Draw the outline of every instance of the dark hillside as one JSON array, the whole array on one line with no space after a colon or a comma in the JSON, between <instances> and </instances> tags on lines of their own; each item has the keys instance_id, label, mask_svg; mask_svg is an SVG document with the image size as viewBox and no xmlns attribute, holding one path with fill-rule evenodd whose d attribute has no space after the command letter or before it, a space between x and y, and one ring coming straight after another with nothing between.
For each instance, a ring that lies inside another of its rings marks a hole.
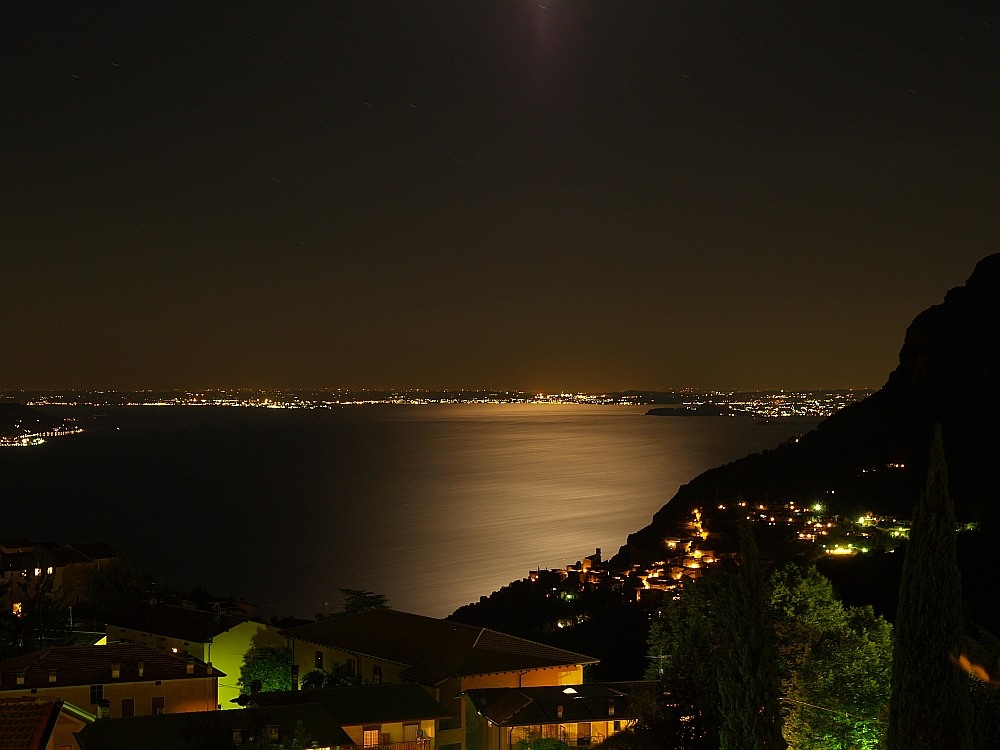
<instances>
[{"instance_id":1,"label":"dark hillside","mask_svg":"<svg viewBox=\"0 0 1000 750\"><path fill-rule=\"evenodd\" d=\"M822 502L833 512L851 515L867 510L908 519L923 483L934 424L942 423L951 489L959 521L979 521L980 539L996 540L1000 529L1000 405L996 394L1000 379L1000 253L981 260L964 286L949 290L943 302L917 315L907 330L898 365L880 391L824 420L816 429L795 441L705 472L686 485L653 518L651 525L629 536L614 562L646 562L659 558L663 536L671 534L695 507L711 508L743 496L748 500L787 500ZM978 564L994 565L981 550L971 554L978 568L964 572L970 581L985 572Z\"/></svg>"},{"instance_id":2,"label":"dark hillside","mask_svg":"<svg viewBox=\"0 0 1000 750\"><path fill-rule=\"evenodd\" d=\"M40 432L52 429L63 424L61 419L51 417L17 403L13 402L0 402L0 437L16 437L26 433Z\"/></svg>"}]
</instances>

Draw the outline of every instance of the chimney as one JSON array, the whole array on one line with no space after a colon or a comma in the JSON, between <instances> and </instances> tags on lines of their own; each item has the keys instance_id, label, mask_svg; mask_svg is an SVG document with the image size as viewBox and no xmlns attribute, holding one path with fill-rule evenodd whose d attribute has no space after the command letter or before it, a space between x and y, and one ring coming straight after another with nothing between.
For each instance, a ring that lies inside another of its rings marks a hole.
<instances>
[{"instance_id":1,"label":"chimney","mask_svg":"<svg viewBox=\"0 0 1000 750\"><path fill-rule=\"evenodd\" d=\"M139 663L138 661L138 676L141 677L144 675L144 662L140 661Z\"/></svg>"},{"instance_id":2,"label":"chimney","mask_svg":"<svg viewBox=\"0 0 1000 750\"><path fill-rule=\"evenodd\" d=\"M48 683L55 683L57 680L57 671L54 667L48 670Z\"/></svg>"},{"instance_id":3,"label":"chimney","mask_svg":"<svg viewBox=\"0 0 1000 750\"><path fill-rule=\"evenodd\" d=\"M18 671L16 674L16 685L25 685L25 675L24 671Z\"/></svg>"},{"instance_id":4,"label":"chimney","mask_svg":"<svg viewBox=\"0 0 1000 750\"><path fill-rule=\"evenodd\" d=\"M189 658L186 662L186 674L190 675L194 674L194 660Z\"/></svg>"},{"instance_id":5,"label":"chimney","mask_svg":"<svg viewBox=\"0 0 1000 750\"><path fill-rule=\"evenodd\" d=\"M110 719L110 701L106 699L102 699L97 704L98 708L97 715L98 719Z\"/></svg>"},{"instance_id":6,"label":"chimney","mask_svg":"<svg viewBox=\"0 0 1000 750\"><path fill-rule=\"evenodd\" d=\"M120 663L112 663L112 679L116 679L120 678L120 671L121 667Z\"/></svg>"},{"instance_id":7,"label":"chimney","mask_svg":"<svg viewBox=\"0 0 1000 750\"><path fill-rule=\"evenodd\" d=\"M212 675L214 673L214 669L212 664L213 663L209 662L206 665L206 672L208 675Z\"/></svg>"},{"instance_id":8,"label":"chimney","mask_svg":"<svg viewBox=\"0 0 1000 750\"><path fill-rule=\"evenodd\" d=\"M557 708L557 718L561 719L562 717L563 719L564 708L562 705L558 705Z\"/></svg>"}]
</instances>

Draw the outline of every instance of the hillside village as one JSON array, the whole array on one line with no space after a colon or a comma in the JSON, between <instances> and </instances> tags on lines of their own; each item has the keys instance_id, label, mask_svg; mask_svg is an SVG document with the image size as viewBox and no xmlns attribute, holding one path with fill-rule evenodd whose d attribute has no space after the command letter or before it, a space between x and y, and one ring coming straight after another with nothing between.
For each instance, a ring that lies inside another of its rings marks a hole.
<instances>
[{"instance_id":1,"label":"hillside village","mask_svg":"<svg viewBox=\"0 0 1000 750\"><path fill-rule=\"evenodd\" d=\"M97 613L87 596L95 591L92 582L120 566L115 549L104 543L53 545L23 539L0 541L3 609L17 621L47 598L69 608L71 628L38 641L39 648L0 662L0 721L21 727L24 738L48 736L47 743L22 746L103 750L132 747L138 738L174 737L171 747L209 747L223 734L232 746L253 746L256 741L292 747L306 736L313 747L381 748L389 750L509 750L520 741L546 737L577 746L595 744L631 725L640 716L629 697L653 689L655 682L585 682L585 672L599 664L597 658L475 625L378 608L310 620L261 621L253 605L244 601L133 600L106 613ZM861 555L878 545L889 549L908 533L908 521L871 515L849 520L826 514L821 505L799 506L793 502L751 506L743 502L706 513L696 508L687 526L688 535L664 539L665 558L651 565L617 570L597 552L563 569L533 569L521 584L544 591L566 609L548 625L554 630L572 628L588 619L587 609L572 606L576 596L601 591L650 613L666 596L676 597L711 566L735 556L708 521L740 518L781 533L785 540L814 555ZM287 690L265 690L239 683L246 654L265 642L288 653ZM311 688L309 674L342 674L342 686ZM95 630L72 620L73 609L91 613Z\"/></svg>"},{"instance_id":2,"label":"hillside village","mask_svg":"<svg viewBox=\"0 0 1000 750\"><path fill-rule=\"evenodd\" d=\"M263 622L254 618L254 607L244 602L216 601L199 608L192 602L166 603L154 599L132 602L107 614L101 630L50 630L38 640L44 646L0 661L0 725L5 747L101 750L130 747L331 747L400 750L507 750L528 737L546 737L581 746L598 742L630 725L638 715L629 698L652 687L648 682L584 683L584 668L599 661L593 657L483 628L379 607L310 621ZM42 599L73 601L78 611L87 609L88 576L100 576L117 563L109 545L45 546L19 540L0 542L4 607L16 625ZM292 690L260 690L259 684L239 685L245 656L256 649L273 649L289 658L282 677ZM310 675L346 674L342 686L300 690ZM37 567L41 558L52 564Z\"/></svg>"}]
</instances>

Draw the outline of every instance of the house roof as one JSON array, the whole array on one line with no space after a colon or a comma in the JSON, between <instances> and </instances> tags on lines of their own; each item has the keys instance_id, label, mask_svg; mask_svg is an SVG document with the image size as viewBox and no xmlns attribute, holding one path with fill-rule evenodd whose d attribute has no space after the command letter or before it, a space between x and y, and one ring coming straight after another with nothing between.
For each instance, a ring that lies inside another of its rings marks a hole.
<instances>
[{"instance_id":1,"label":"house roof","mask_svg":"<svg viewBox=\"0 0 1000 750\"><path fill-rule=\"evenodd\" d=\"M241 729L243 743L247 743L271 726L279 726L279 741L287 746L294 735L299 721L309 740L323 746L352 746L353 742L336 720L321 704L310 704L233 710L183 713L101 720L86 727L76 736L82 750L131 750L140 746L144 750L215 750L234 747L233 729Z\"/></svg>"},{"instance_id":2,"label":"house roof","mask_svg":"<svg viewBox=\"0 0 1000 750\"><path fill-rule=\"evenodd\" d=\"M62 546L52 551L52 561L55 567L78 563L87 563L115 558L119 555L112 546L104 542L89 542Z\"/></svg>"},{"instance_id":3,"label":"house roof","mask_svg":"<svg viewBox=\"0 0 1000 750\"><path fill-rule=\"evenodd\" d=\"M633 719L638 717L639 709L631 697L641 690L646 692L656 689L656 682L630 682L626 683L590 683L586 684L521 688L496 688L467 690L465 695L480 714L498 726L526 726L548 724Z\"/></svg>"},{"instance_id":4,"label":"house roof","mask_svg":"<svg viewBox=\"0 0 1000 750\"><path fill-rule=\"evenodd\" d=\"M262 692L250 697L258 706L321 703L343 726L437 719L450 717L451 713L417 683L384 683L384 684L326 688L310 690Z\"/></svg>"},{"instance_id":5,"label":"house roof","mask_svg":"<svg viewBox=\"0 0 1000 750\"><path fill-rule=\"evenodd\" d=\"M0 691L80 685L121 683L161 680L226 677L225 674L186 654L176 654L151 648L143 645L126 643L114 643L104 646L71 646L50 648L0 662ZM119 678L113 678L112 669L115 664L120 665ZM187 674L187 661L193 662L193 674ZM21 672L24 676L23 684L18 684L17 676ZM143 666L143 675L139 677L138 670L140 662ZM54 669L55 680L49 680Z\"/></svg>"},{"instance_id":6,"label":"house roof","mask_svg":"<svg viewBox=\"0 0 1000 750\"><path fill-rule=\"evenodd\" d=\"M109 617L108 625L179 639L184 641L205 643L217 636L247 621L247 619L221 614L160 603L154 604L143 602L135 602Z\"/></svg>"},{"instance_id":7,"label":"house roof","mask_svg":"<svg viewBox=\"0 0 1000 750\"><path fill-rule=\"evenodd\" d=\"M0 750L44 750L51 737L53 730L58 727L61 715L70 717L69 721L74 728L81 727L94 721L96 717L63 700L33 696L24 696L15 698L0 698Z\"/></svg>"},{"instance_id":8,"label":"house roof","mask_svg":"<svg viewBox=\"0 0 1000 750\"><path fill-rule=\"evenodd\" d=\"M62 706L62 701L54 700L42 700L0 699L0 750L44 750L55 726Z\"/></svg>"},{"instance_id":9,"label":"house roof","mask_svg":"<svg viewBox=\"0 0 1000 750\"><path fill-rule=\"evenodd\" d=\"M25 538L18 538L16 539L6 539L0 540L0 553L7 554L12 554L16 553L29 552L33 546L33 542Z\"/></svg>"},{"instance_id":10,"label":"house roof","mask_svg":"<svg viewBox=\"0 0 1000 750\"><path fill-rule=\"evenodd\" d=\"M484 628L381 608L337 616L281 631L287 637L400 664L406 667L400 674L405 678L430 685L437 684L448 677L522 670L526 669L594 664L598 659L520 638Z\"/></svg>"}]
</instances>

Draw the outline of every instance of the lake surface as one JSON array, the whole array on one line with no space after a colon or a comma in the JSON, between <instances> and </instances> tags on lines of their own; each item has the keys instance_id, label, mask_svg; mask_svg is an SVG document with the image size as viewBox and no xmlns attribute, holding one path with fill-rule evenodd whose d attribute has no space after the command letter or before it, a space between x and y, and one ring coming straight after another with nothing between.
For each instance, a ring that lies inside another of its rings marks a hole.
<instances>
[{"instance_id":1,"label":"lake surface","mask_svg":"<svg viewBox=\"0 0 1000 750\"><path fill-rule=\"evenodd\" d=\"M644 417L645 407L546 405L415 405L356 406L324 410L281 410L211 407L45 408L46 413L77 416L89 432L32 448L0 449L0 538L25 537L67 543L106 540L147 571L187 590L198 582L217 595L244 597L260 605L262 616L311 616L322 609L340 610L339 588L369 589L386 595L393 607L440 618L538 567L564 566L600 549L608 558L685 483L709 468L773 446L811 425L718 418Z\"/></svg>"}]
</instances>

